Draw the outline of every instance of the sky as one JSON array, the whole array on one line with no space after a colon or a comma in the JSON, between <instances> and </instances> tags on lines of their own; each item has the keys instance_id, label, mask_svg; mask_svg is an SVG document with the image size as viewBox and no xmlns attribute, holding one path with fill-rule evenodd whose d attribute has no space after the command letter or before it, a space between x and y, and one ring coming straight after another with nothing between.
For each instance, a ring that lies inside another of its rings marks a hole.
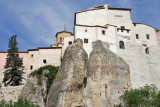
<instances>
[{"instance_id":1,"label":"sky","mask_svg":"<svg viewBox=\"0 0 160 107\"><path fill-rule=\"evenodd\" d=\"M8 43L11 36L16 35L17 35L17 38L19 51L27 51L27 49L33 49L39 47L48 47L52 44L55 44L56 40L55 36L57 32L63 31L64 30L64 26L66 23L66 27L67 31L73 32L74 22L74 13L78 11L85 10L92 7L100 5L107 4L111 7L120 8L130 8L132 9L131 14L132 21L135 23L144 23L148 25L152 26L158 29L160 29L160 0L0 0L0 51L6 51L8 48Z\"/></svg>"}]
</instances>

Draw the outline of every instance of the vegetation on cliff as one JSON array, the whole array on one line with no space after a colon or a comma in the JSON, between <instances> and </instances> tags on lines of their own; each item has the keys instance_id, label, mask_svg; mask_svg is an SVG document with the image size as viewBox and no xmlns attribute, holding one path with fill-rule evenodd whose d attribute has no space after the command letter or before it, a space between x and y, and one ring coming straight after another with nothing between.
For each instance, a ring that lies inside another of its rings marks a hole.
<instances>
[{"instance_id":1,"label":"vegetation on cliff","mask_svg":"<svg viewBox=\"0 0 160 107\"><path fill-rule=\"evenodd\" d=\"M9 41L9 46L8 44L9 49L8 50L8 54L6 59L6 63L4 67L7 70L4 73L4 75L3 82L5 86L9 86L7 85L13 86L17 86L21 84L23 77L24 72L23 71L24 68L22 60L19 58L18 49L17 44L18 44L16 40L17 36L15 35L13 35Z\"/></svg>"},{"instance_id":2,"label":"vegetation on cliff","mask_svg":"<svg viewBox=\"0 0 160 107\"><path fill-rule=\"evenodd\" d=\"M47 77L47 87L46 85L47 89L47 94L53 82L54 78L55 78L58 71L59 67L54 66L50 65L46 65L46 66L41 67L38 69L34 71L29 75L34 76L36 76L38 79L37 83L38 81L38 85L41 85L42 84L41 77L43 71L45 70L49 70L49 72L44 75Z\"/></svg>"},{"instance_id":3,"label":"vegetation on cliff","mask_svg":"<svg viewBox=\"0 0 160 107\"><path fill-rule=\"evenodd\" d=\"M12 101L8 102L4 101L5 100L0 101L0 107L40 107L37 105L31 104L31 103L27 101L23 101L22 99L18 99L18 101L13 103Z\"/></svg>"},{"instance_id":4,"label":"vegetation on cliff","mask_svg":"<svg viewBox=\"0 0 160 107\"><path fill-rule=\"evenodd\" d=\"M146 85L146 86L136 89L126 90L122 96L120 96L120 100L123 102L121 104L114 106L117 107L160 107L160 91L158 91L157 87L154 85Z\"/></svg>"}]
</instances>

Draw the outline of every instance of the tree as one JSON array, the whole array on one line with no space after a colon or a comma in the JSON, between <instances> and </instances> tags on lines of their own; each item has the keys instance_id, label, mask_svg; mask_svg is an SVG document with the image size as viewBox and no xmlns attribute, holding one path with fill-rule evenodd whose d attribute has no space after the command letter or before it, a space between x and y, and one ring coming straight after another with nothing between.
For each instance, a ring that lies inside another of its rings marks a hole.
<instances>
[{"instance_id":1,"label":"tree","mask_svg":"<svg viewBox=\"0 0 160 107\"><path fill-rule=\"evenodd\" d=\"M23 71L24 68L22 60L19 58L18 49L17 44L18 44L16 40L17 36L15 35L13 35L9 41L8 50L8 54L6 59L6 63L4 67L7 70L4 73L4 75L3 82L5 86L9 86L7 85L13 86L17 86L21 84L23 79L24 79L23 76L24 72Z\"/></svg>"},{"instance_id":2,"label":"tree","mask_svg":"<svg viewBox=\"0 0 160 107\"><path fill-rule=\"evenodd\" d=\"M160 91L158 91L157 87L154 85L147 85L138 89L132 89L128 91L127 89L121 97L120 95L120 101L121 99L122 103L118 105L115 105L115 107L160 107Z\"/></svg>"}]
</instances>

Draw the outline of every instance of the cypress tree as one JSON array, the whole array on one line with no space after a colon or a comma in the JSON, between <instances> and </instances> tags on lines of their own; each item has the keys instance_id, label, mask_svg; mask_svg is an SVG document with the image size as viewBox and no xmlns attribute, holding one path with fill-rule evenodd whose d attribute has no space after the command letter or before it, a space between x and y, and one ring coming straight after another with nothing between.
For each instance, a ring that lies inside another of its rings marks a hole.
<instances>
[{"instance_id":1,"label":"cypress tree","mask_svg":"<svg viewBox=\"0 0 160 107\"><path fill-rule=\"evenodd\" d=\"M24 72L23 73L24 68L22 60L19 58L18 49L17 44L18 44L16 40L17 36L15 35L13 35L9 41L8 50L8 54L6 59L6 63L4 67L7 70L4 73L4 75L3 82L5 86L9 86L8 85L12 86L16 86L21 85L23 78L24 80L23 76Z\"/></svg>"}]
</instances>

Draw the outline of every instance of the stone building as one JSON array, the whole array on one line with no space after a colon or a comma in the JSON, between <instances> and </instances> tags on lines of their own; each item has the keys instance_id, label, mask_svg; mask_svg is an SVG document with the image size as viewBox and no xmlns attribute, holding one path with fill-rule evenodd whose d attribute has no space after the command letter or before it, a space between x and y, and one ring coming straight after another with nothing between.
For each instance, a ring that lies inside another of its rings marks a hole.
<instances>
[{"instance_id":1,"label":"stone building","mask_svg":"<svg viewBox=\"0 0 160 107\"><path fill-rule=\"evenodd\" d=\"M130 15L131 9L125 8L115 8L109 7L107 4L105 5L95 7L75 13L74 28L75 38L80 38L82 39L84 44L84 48L88 54L89 55L92 49L92 42L96 41L97 40L101 40L109 43L110 45L110 50L117 54L119 56L120 56L129 64L130 68L130 72L132 88L135 88L143 86L147 84L155 84L159 89L160 87L160 83L158 82L160 77L160 54L159 56L160 50L160 30L151 26L141 23L133 23Z\"/></svg>"},{"instance_id":2,"label":"stone building","mask_svg":"<svg viewBox=\"0 0 160 107\"><path fill-rule=\"evenodd\" d=\"M25 52L19 52L19 57L22 59L23 63L24 68L25 66L24 72L26 72L26 73L25 77L33 71L35 71L34 70L46 65L51 65L60 66L62 55L63 57L64 51L68 45L72 44L72 42L74 39L74 37L72 33L65 30L64 31L58 32L57 31L56 38L56 44L53 44L49 47L39 47L35 49L29 49ZM2 78L0 78L0 83L2 83L3 75L4 70L5 71L4 67L6 60L8 52L6 51L0 51L0 75Z\"/></svg>"},{"instance_id":3,"label":"stone building","mask_svg":"<svg viewBox=\"0 0 160 107\"><path fill-rule=\"evenodd\" d=\"M160 71L160 47L159 49L160 43L160 30L148 25L141 23L133 23L130 15L131 9L125 8L115 8L109 7L107 4L95 7L75 13L74 28L74 33L69 32L65 30L60 32L57 32L56 37L56 44L52 44L50 47L39 47L35 49L30 49L26 52L20 52L19 54L23 61L27 74L36 69L42 66L48 65L52 65L59 66L61 62L60 60L63 56L65 50L69 45L73 43L74 39L79 38L83 40L83 45L85 50L89 55L92 49L92 42L97 40L101 40L105 42L108 42L110 46L110 50L120 56L129 64L131 73L131 83L133 88L143 86L146 84L156 84L160 89L160 85L157 80L160 76L159 69ZM0 76L4 70L5 59L7 55L7 52L0 52L0 71L1 69Z\"/></svg>"}]
</instances>

